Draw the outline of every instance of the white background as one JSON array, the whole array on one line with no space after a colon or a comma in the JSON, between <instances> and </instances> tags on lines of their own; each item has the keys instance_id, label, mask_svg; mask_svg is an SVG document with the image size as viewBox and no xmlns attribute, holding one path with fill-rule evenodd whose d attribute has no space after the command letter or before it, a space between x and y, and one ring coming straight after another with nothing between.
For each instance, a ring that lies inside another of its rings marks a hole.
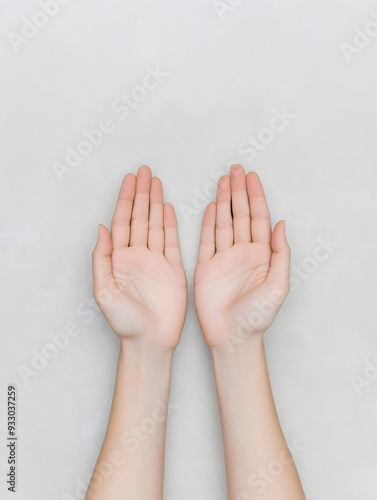
<instances>
[{"instance_id":1,"label":"white background","mask_svg":"<svg viewBox=\"0 0 377 500\"><path fill-rule=\"evenodd\" d=\"M76 490L78 480L86 481L99 452L106 426L112 395L119 343L91 301L91 252L96 240L97 222L109 225L123 175L147 163L163 181L166 199L176 206L190 298L186 324L174 360L170 401L177 406L169 418L166 457L165 496L166 500L226 500L222 444L210 357L198 326L192 300L192 283L204 198L213 199L213 177L236 161L261 174L274 222L286 218L293 265L311 267L305 278L295 278L296 286L265 339L271 380L280 419L288 443L300 446L296 461L308 500L377 500L377 440L376 435L377 381L369 380L357 393L349 377L364 377L365 360L377 362L376 317L376 186L377 38L347 60L339 44L353 44L357 26L363 30L377 8L375 0L245 0L220 17L211 1L72 0L16 53L7 34L22 35L23 17L31 19L40 8L36 0L1 0L1 181L0 186L1 316L1 415L0 420L1 496L4 497L6 388L10 382L18 386L18 493L9 496L18 500L57 500L82 498ZM82 130L96 128L103 118L111 118L115 129L60 183L52 167L53 161L65 162L66 147L75 147L83 138ZM19 373L20 365L31 367L34 349L41 353L53 333L62 331L69 320L78 323L82 332L39 373L29 378L26 386ZM147 66L167 72L167 77L121 121L110 105L123 93L128 94L143 81ZM276 110L285 110L295 118L251 159L238 149L243 141L267 127ZM325 260L312 262L319 238L339 244ZM187 219L187 206L195 210Z\"/></svg>"}]
</instances>

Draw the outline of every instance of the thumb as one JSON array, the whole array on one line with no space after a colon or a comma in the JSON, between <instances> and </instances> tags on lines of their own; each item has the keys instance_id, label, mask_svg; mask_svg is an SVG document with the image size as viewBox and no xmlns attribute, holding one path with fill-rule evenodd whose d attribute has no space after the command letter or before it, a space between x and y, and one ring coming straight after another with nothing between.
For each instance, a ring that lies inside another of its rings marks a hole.
<instances>
[{"instance_id":1,"label":"thumb","mask_svg":"<svg viewBox=\"0 0 377 500\"><path fill-rule=\"evenodd\" d=\"M286 238L285 221L283 220L277 223L272 233L271 240L272 255L271 257L270 268L267 280L268 280L272 283L278 284L288 291L289 287L289 279L290 267L291 251Z\"/></svg>"},{"instance_id":2,"label":"thumb","mask_svg":"<svg viewBox=\"0 0 377 500\"><path fill-rule=\"evenodd\" d=\"M108 290L113 282L112 267L111 257L112 249L112 240L108 229L99 223L98 228L98 240L92 254L93 282L93 288L94 296L98 302L100 298L101 291Z\"/></svg>"}]
</instances>

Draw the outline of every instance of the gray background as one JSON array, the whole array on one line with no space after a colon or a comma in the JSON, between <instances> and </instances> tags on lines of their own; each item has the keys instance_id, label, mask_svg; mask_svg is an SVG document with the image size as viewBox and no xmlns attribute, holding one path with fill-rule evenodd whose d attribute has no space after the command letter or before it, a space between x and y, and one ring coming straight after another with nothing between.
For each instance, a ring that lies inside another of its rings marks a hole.
<instances>
[{"instance_id":1,"label":"gray background","mask_svg":"<svg viewBox=\"0 0 377 500\"><path fill-rule=\"evenodd\" d=\"M8 33L22 34L23 17L30 19L41 9L36 0L0 1L1 10L1 181L0 185L1 319L1 343L0 452L3 495L5 468L6 387L11 382L18 386L19 490L12 498L26 500L80 499L77 480L86 480L98 455L106 427L112 395L119 343L91 299L91 252L96 240L97 222L109 225L122 177L145 163L163 180L166 199L176 206L190 295L186 326L174 359L170 401L177 406L169 418L166 456L165 499L226 500L221 437L210 357L198 327L192 300L192 280L204 202L213 199L213 178L236 161L261 174L274 222L286 218L293 264L308 271L294 271L295 285L284 307L265 339L270 375L278 411L288 444L301 448L295 459L308 499L377 500L376 415L377 373L370 367L367 380L363 374L367 361L377 364L376 317L376 134L377 40L372 37L347 60L341 43L354 44L355 28L363 29L373 18L376 2L341 0L260 0L237 2L221 18L211 1L70 0L31 40L14 51ZM86 129L94 129L105 117L112 120L114 130L60 183L52 167L53 161L64 162L67 146L76 147ZM19 371L21 365L30 367L35 350L41 352L55 332L62 331L69 320L78 323L81 333L25 385ZM110 106L123 93L137 95L147 67L159 66L167 75L155 90L149 91L123 121ZM275 112L286 109L293 118L251 161L241 145L250 136L270 137L265 130ZM320 262L314 256L320 238L338 244ZM357 391L352 383L355 376L364 377L364 385Z\"/></svg>"}]
</instances>

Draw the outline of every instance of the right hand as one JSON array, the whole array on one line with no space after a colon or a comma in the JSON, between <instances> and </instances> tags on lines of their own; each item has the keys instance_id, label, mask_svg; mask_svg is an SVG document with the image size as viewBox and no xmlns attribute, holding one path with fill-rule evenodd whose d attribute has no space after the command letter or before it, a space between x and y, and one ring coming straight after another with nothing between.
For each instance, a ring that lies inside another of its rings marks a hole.
<instances>
[{"instance_id":1,"label":"right hand","mask_svg":"<svg viewBox=\"0 0 377 500\"><path fill-rule=\"evenodd\" d=\"M218 183L217 202L209 204L204 215L198 259L194 279L195 304L198 318L206 341L211 349L227 351L237 343L241 344L257 336L263 336L264 331L271 325L286 297L289 290L290 251L286 238L283 220L277 223L272 234L270 216L262 185L257 174L251 171L246 177L243 169L239 164L231 167L230 176L223 176Z\"/></svg>"}]
</instances>

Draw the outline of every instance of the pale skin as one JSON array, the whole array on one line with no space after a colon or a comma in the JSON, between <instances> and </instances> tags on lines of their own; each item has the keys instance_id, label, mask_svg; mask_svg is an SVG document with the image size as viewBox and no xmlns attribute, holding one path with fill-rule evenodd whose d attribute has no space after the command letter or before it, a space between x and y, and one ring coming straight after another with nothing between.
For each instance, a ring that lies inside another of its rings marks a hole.
<instances>
[{"instance_id":1,"label":"pale skin","mask_svg":"<svg viewBox=\"0 0 377 500\"><path fill-rule=\"evenodd\" d=\"M139 169L138 175L128 174L123 181L111 225L111 235L105 226L99 226L98 241L93 253L94 296L108 322L120 339L120 349L114 395L107 431L94 473L87 492L86 500L159 500L163 498L163 487L165 436L172 356L179 341L185 318L187 305L187 285L179 248L176 216L172 205L164 204L161 180L152 177L150 167L144 166Z\"/></svg>"},{"instance_id":2,"label":"pale skin","mask_svg":"<svg viewBox=\"0 0 377 500\"><path fill-rule=\"evenodd\" d=\"M219 180L216 203L209 204L204 215L197 265L194 278L194 287L196 311L206 341L211 351L222 426L227 478L228 498L238 500L305 500L304 494L295 465L286 444L275 409L267 368L262 336L275 318L289 291L290 249L285 236L285 221L279 221L271 232L270 215L262 185L257 174L253 172L246 175L241 165L233 165L229 175Z\"/></svg>"},{"instance_id":3,"label":"pale skin","mask_svg":"<svg viewBox=\"0 0 377 500\"><path fill-rule=\"evenodd\" d=\"M256 173L246 175L241 165L235 165L219 182L216 203L209 204L203 218L202 234L194 280L195 304L199 322L212 355L223 434L229 500L248 500L259 498L270 500L301 500L305 498L296 469L282 434L272 397L263 345L263 335L274 319L289 290L290 251L285 235L284 222L280 221L271 233L271 223L263 188ZM161 181L151 175L150 167L142 166L136 177L130 173L124 179L111 225L111 233L103 226L99 227L98 241L93 253L94 296L108 322L118 336L121 343L113 402L107 431L97 464L85 500L162 500L163 494L164 450L172 355L179 341L185 318L187 305L187 285L179 248L177 224L173 206L164 204ZM271 470L276 472L276 462L280 462L279 475L271 475Z\"/></svg>"}]
</instances>

